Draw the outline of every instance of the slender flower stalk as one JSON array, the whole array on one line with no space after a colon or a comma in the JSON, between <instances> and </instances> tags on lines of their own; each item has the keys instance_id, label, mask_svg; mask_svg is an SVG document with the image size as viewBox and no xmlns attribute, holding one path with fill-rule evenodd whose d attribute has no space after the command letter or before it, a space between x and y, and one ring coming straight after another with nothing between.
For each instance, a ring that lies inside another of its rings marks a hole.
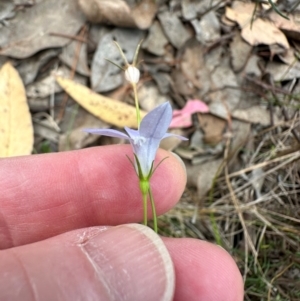
<instances>
[{"instance_id":1,"label":"slender flower stalk","mask_svg":"<svg viewBox=\"0 0 300 301\"><path fill-rule=\"evenodd\" d=\"M136 83L131 83L133 88L135 101L136 108L137 120L138 128L139 128L141 121L140 112L138 104L137 86Z\"/></svg>"},{"instance_id":2,"label":"slender flower stalk","mask_svg":"<svg viewBox=\"0 0 300 301\"><path fill-rule=\"evenodd\" d=\"M151 187L149 187L149 197L151 205L153 218L154 231L157 233L158 232L157 221L157 217L155 205L154 199L152 193Z\"/></svg>"}]
</instances>

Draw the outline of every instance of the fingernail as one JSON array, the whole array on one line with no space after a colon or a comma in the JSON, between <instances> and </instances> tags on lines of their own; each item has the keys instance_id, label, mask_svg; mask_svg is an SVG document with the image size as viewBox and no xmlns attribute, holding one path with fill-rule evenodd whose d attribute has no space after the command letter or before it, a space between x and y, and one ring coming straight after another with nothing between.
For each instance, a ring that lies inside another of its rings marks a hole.
<instances>
[{"instance_id":1,"label":"fingernail","mask_svg":"<svg viewBox=\"0 0 300 301\"><path fill-rule=\"evenodd\" d=\"M187 174L186 167L183 161L176 153L172 152L170 153L176 158L183 168L186 174Z\"/></svg>"},{"instance_id":2,"label":"fingernail","mask_svg":"<svg viewBox=\"0 0 300 301\"><path fill-rule=\"evenodd\" d=\"M85 242L84 249L87 253L104 288L110 300L160 300L169 301L173 299L175 280L173 263L168 251L160 237L149 228L138 224L129 224L125 225L112 227L94 236L87 242Z\"/></svg>"}]
</instances>

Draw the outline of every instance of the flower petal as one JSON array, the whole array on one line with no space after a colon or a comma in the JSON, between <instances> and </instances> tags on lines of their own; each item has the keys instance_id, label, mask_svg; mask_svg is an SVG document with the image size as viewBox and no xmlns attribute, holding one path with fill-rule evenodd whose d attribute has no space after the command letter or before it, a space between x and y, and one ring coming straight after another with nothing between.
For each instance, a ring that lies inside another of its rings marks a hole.
<instances>
[{"instance_id":1,"label":"flower petal","mask_svg":"<svg viewBox=\"0 0 300 301\"><path fill-rule=\"evenodd\" d=\"M142 137L139 138L142 139L146 139L144 140L139 140L142 142L138 143L134 143L131 139L131 144L134 151L134 152L138 158L142 171L144 177L146 177L149 175L153 161L154 161L157 150L158 149L160 140L158 139L149 139Z\"/></svg>"},{"instance_id":2,"label":"flower petal","mask_svg":"<svg viewBox=\"0 0 300 301\"><path fill-rule=\"evenodd\" d=\"M141 146L145 144L147 139L144 137L140 136L139 131L131 129L127 127L125 127L125 129L130 137L131 143L133 146L134 148L134 145L139 145Z\"/></svg>"},{"instance_id":3,"label":"flower petal","mask_svg":"<svg viewBox=\"0 0 300 301\"><path fill-rule=\"evenodd\" d=\"M122 139L125 139L129 140L130 138L129 136L119 131L112 129L84 129L83 131L88 133L100 135L114 137Z\"/></svg>"},{"instance_id":4,"label":"flower petal","mask_svg":"<svg viewBox=\"0 0 300 301\"><path fill-rule=\"evenodd\" d=\"M142 120L138 131L126 128L125 129L130 137L131 139L131 144L133 148L134 152L138 158L144 177L148 176L158 148L161 140L165 135L172 118L172 109L170 104L167 102L157 107L146 115Z\"/></svg>"},{"instance_id":5,"label":"flower petal","mask_svg":"<svg viewBox=\"0 0 300 301\"><path fill-rule=\"evenodd\" d=\"M167 131L171 121L172 117L172 110L171 106L169 102L167 102L160 105L153 110L148 113L142 120L139 129L140 135L147 138L162 139L164 135Z\"/></svg>"},{"instance_id":6,"label":"flower petal","mask_svg":"<svg viewBox=\"0 0 300 301\"><path fill-rule=\"evenodd\" d=\"M140 134L138 130L136 130L126 127L124 127L125 131L126 131L130 138L134 139L141 136L140 135Z\"/></svg>"},{"instance_id":7,"label":"flower petal","mask_svg":"<svg viewBox=\"0 0 300 301\"><path fill-rule=\"evenodd\" d=\"M145 176L145 177L149 174L151 167L152 164L151 155L149 159L149 139L145 138L146 137L141 136L138 130L135 130L125 127L126 132L127 132L131 139L130 140L131 145L133 149L133 151L137 157L142 171L143 176ZM155 152L154 155L155 157Z\"/></svg>"}]
</instances>

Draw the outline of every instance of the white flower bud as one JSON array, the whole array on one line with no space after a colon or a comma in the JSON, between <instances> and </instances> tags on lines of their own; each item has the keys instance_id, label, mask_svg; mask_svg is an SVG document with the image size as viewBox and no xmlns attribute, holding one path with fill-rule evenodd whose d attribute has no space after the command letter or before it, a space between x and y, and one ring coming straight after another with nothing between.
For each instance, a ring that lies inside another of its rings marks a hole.
<instances>
[{"instance_id":1,"label":"white flower bud","mask_svg":"<svg viewBox=\"0 0 300 301\"><path fill-rule=\"evenodd\" d=\"M138 83L140 76L140 71L135 67L131 65L129 65L126 70L125 72L125 76L126 80L133 84L134 84Z\"/></svg>"}]
</instances>

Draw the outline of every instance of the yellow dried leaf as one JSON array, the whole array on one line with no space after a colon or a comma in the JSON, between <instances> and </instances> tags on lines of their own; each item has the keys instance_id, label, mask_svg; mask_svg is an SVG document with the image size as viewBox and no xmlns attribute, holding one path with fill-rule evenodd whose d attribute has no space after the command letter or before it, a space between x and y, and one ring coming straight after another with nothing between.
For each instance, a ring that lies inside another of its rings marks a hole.
<instances>
[{"instance_id":1,"label":"yellow dried leaf","mask_svg":"<svg viewBox=\"0 0 300 301\"><path fill-rule=\"evenodd\" d=\"M84 108L89 112L99 118L106 122L119 127L126 127L137 128L137 123L136 112L135 107L126 104L116 100L98 94L86 87L69 79L64 78L60 77L55 77L60 86L77 102ZM145 112L141 110L141 118L145 117Z\"/></svg>"},{"instance_id":2,"label":"yellow dried leaf","mask_svg":"<svg viewBox=\"0 0 300 301\"><path fill-rule=\"evenodd\" d=\"M6 63L0 70L0 157L7 157L31 154L34 139L33 136L33 128L29 108L27 102L25 89L22 81L18 73L10 63Z\"/></svg>"}]
</instances>

